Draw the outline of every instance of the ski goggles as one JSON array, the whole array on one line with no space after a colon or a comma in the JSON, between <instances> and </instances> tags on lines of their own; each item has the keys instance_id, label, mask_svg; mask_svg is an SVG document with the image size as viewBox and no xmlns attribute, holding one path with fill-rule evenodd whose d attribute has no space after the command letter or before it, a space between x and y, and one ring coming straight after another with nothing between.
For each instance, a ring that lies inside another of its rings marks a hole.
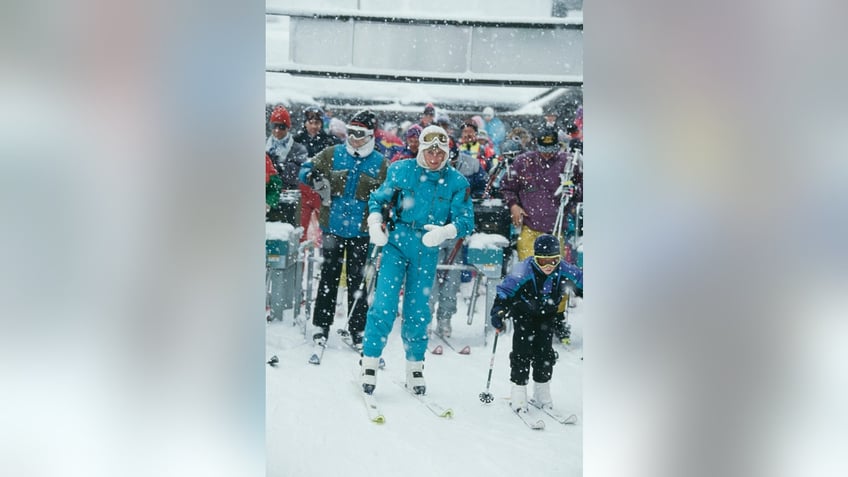
<instances>
[{"instance_id":1,"label":"ski goggles","mask_svg":"<svg viewBox=\"0 0 848 477\"><path fill-rule=\"evenodd\" d=\"M272 129L287 130L288 128L285 124L279 123L275 123L273 124L272 125Z\"/></svg>"},{"instance_id":2,"label":"ski goggles","mask_svg":"<svg viewBox=\"0 0 848 477\"><path fill-rule=\"evenodd\" d=\"M447 146L449 142L449 140L446 134L439 132L430 132L422 136L421 141L423 145L428 146L437 143Z\"/></svg>"},{"instance_id":3,"label":"ski goggles","mask_svg":"<svg viewBox=\"0 0 848 477\"><path fill-rule=\"evenodd\" d=\"M354 127L347 127L347 134L352 137L356 139L362 139L369 136L373 135L373 131L364 128Z\"/></svg>"},{"instance_id":4,"label":"ski goggles","mask_svg":"<svg viewBox=\"0 0 848 477\"><path fill-rule=\"evenodd\" d=\"M557 266L561 260L561 256L557 255L552 256L533 256L536 263L540 268L548 266Z\"/></svg>"}]
</instances>

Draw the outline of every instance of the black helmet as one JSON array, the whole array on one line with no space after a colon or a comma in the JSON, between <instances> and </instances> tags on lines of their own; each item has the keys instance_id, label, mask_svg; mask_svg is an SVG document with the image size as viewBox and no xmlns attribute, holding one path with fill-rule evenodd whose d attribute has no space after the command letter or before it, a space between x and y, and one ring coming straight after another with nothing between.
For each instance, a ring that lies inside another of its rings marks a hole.
<instances>
[{"instance_id":1,"label":"black helmet","mask_svg":"<svg viewBox=\"0 0 848 477\"><path fill-rule=\"evenodd\" d=\"M371 130L375 130L377 126L377 119L375 115L372 111L368 110L363 110L356 113L351 119L348 123L348 126L356 126L365 128Z\"/></svg>"},{"instance_id":2,"label":"black helmet","mask_svg":"<svg viewBox=\"0 0 848 477\"><path fill-rule=\"evenodd\" d=\"M558 137L558 133L556 129L551 127L547 127L542 129L537 139L538 151L545 153L551 153L556 152L559 148Z\"/></svg>"},{"instance_id":3,"label":"black helmet","mask_svg":"<svg viewBox=\"0 0 848 477\"><path fill-rule=\"evenodd\" d=\"M316 105L311 105L313 106L308 106L304 108L303 113L306 121L307 120L318 117L316 118L323 120L324 116L324 112L322 108Z\"/></svg>"},{"instance_id":4,"label":"black helmet","mask_svg":"<svg viewBox=\"0 0 848 477\"><path fill-rule=\"evenodd\" d=\"M543 256L543 257L560 255L560 242L556 237L550 234L545 234L538 236L534 243L534 256Z\"/></svg>"}]
</instances>

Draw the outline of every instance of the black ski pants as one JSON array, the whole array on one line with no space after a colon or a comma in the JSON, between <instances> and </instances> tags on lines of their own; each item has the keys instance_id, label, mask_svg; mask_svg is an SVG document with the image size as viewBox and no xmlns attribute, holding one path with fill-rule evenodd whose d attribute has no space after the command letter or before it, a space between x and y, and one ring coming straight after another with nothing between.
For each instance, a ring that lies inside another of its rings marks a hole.
<instances>
[{"instance_id":1,"label":"black ski pants","mask_svg":"<svg viewBox=\"0 0 848 477\"><path fill-rule=\"evenodd\" d=\"M363 296L358 300L354 300L363 279L364 267L367 257L369 241L368 237L346 238L331 234L325 232L322 245L323 261L312 323L317 326L328 327L332 325L334 320L341 270L346 257L346 266L348 310L356 304L348 324L348 330L352 333L358 333L364 330L368 308L367 297Z\"/></svg>"},{"instance_id":2,"label":"black ski pants","mask_svg":"<svg viewBox=\"0 0 848 477\"><path fill-rule=\"evenodd\" d=\"M550 318L542 319L531 314L513 318L514 324L512 351L510 355L511 374L510 381L521 386L528 384L531 367L534 382L543 383L547 382L551 379L553 367L556 357L552 344L553 327L554 323Z\"/></svg>"}]
</instances>

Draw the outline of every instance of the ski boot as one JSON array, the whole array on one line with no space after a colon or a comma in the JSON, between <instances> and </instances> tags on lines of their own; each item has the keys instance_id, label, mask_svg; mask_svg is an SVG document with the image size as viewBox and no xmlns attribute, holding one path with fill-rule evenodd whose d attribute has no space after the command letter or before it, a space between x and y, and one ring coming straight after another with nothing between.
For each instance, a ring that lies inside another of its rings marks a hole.
<instances>
[{"instance_id":1,"label":"ski boot","mask_svg":"<svg viewBox=\"0 0 848 477\"><path fill-rule=\"evenodd\" d=\"M527 385L521 385L513 384L511 391L510 406L515 412L527 412Z\"/></svg>"},{"instance_id":2,"label":"ski boot","mask_svg":"<svg viewBox=\"0 0 848 477\"><path fill-rule=\"evenodd\" d=\"M329 326L323 327L319 326L315 326L313 332L313 343L323 346L326 344L328 338L329 332Z\"/></svg>"},{"instance_id":3,"label":"ski boot","mask_svg":"<svg viewBox=\"0 0 848 477\"><path fill-rule=\"evenodd\" d=\"M553 408L552 401L550 391L550 383L548 382L542 383L534 382L534 400L543 408Z\"/></svg>"},{"instance_id":4,"label":"ski boot","mask_svg":"<svg viewBox=\"0 0 848 477\"><path fill-rule=\"evenodd\" d=\"M406 385L415 394L423 395L426 391L426 386L423 374L423 368L424 364L423 361L406 361L407 378Z\"/></svg>"},{"instance_id":5,"label":"ski boot","mask_svg":"<svg viewBox=\"0 0 848 477\"><path fill-rule=\"evenodd\" d=\"M377 368L379 367L380 357L367 357L363 356L360 360L361 368L361 377L363 392L367 394L372 395L376 387L376 378Z\"/></svg>"},{"instance_id":6,"label":"ski boot","mask_svg":"<svg viewBox=\"0 0 848 477\"><path fill-rule=\"evenodd\" d=\"M362 351L363 347L363 339L364 333L361 331L355 331L349 330L351 341L353 345L358 351Z\"/></svg>"}]
</instances>

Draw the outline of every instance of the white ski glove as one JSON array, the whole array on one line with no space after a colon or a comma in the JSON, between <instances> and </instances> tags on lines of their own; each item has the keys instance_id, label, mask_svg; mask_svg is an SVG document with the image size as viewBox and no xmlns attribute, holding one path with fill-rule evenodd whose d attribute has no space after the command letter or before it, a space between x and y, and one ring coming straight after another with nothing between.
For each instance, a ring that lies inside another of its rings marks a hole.
<instances>
[{"instance_id":1,"label":"white ski glove","mask_svg":"<svg viewBox=\"0 0 848 477\"><path fill-rule=\"evenodd\" d=\"M368 216L367 223L369 228L370 242L376 246L382 246L386 245L388 241L388 237L382 226L382 215L377 212L373 212Z\"/></svg>"},{"instance_id":2,"label":"white ski glove","mask_svg":"<svg viewBox=\"0 0 848 477\"><path fill-rule=\"evenodd\" d=\"M331 202L331 190L330 185L328 180L322 177L313 181L313 188L318 195L321 199L321 203L325 206L329 206Z\"/></svg>"},{"instance_id":3,"label":"white ski glove","mask_svg":"<svg viewBox=\"0 0 848 477\"><path fill-rule=\"evenodd\" d=\"M422 242L425 246L432 247L438 246L444 241L448 239L454 239L457 235L457 229L453 223L442 226L439 226L431 224L424 225L424 229L428 231L422 237Z\"/></svg>"}]
</instances>

